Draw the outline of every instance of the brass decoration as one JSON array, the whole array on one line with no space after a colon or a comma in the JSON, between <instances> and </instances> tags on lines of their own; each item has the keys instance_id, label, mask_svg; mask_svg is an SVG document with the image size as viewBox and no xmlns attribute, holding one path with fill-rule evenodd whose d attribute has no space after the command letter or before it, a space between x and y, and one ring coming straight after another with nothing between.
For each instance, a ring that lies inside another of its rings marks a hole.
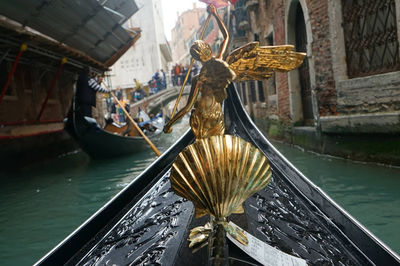
<instances>
[{"instance_id":1,"label":"brass decoration","mask_svg":"<svg viewBox=\"0 0 400 266\"><path fill-rule=\"evenodd\" d=\"M193 253L200 249L204 246L207 245L207 241L209 237L212 232L214 224L221 224L226 232L227 232L239 242L244 245L248 245L248 239L244 232L238 228L234 227L227 222L225 218L219 220L215 220L213 225L209 222L203 226L199 226L194 228L190 230L189 239L188 237L189 243L189 247L193 249Z\"/></svg>"},{"instance_id":2,"label":"brass decoration","mask_svg":"<svg viewBox=\"0 0 400 266\"><path fill-rule=\"evenodd\" d=\"M205 242L211 233L213 226L208 222L203 226L199 226L194 228L190 230L189 239L188 239L190 242L189 247L191 248L196 246L197 245Z\"/></svg>"},{"instance_id":3,"label":"brass decoration","mask_svg":"<svg viewBox=\"0 0 400 266\"><path fill-rule=\"evenodd\" d=\"M258 42L249 43L235 50L227 56L226 61L223 60L229 38L228 31L216 12L215 8L211 4L208 8L208 12L215 17L224 36L224 41L217 56L213 57L210 45L201 40L195 41L190 50L192 57L203 64L199 75L193 77L191 89L186 106L177 113L164 127L164 132L169 134L172 130L172 125L186 114L194 107L191 114L190 125L197 139L206 138L211 136L224 134L225 128L221 104L227 96L226 87L234 80L238 81L268 79L274 71L289 71L299 67L305 57L305 53L294 52L294 46L290 45L276 46L259 46Z\"/></svg>"},{"instance_id":4,"label":"brass decoration","mask_svg":"<svg viewBox=\"0 0 400 266\"><path fill-rule=\"evenodd\" d=\"M203 64L200 73L192 79L192 84L187 104L174 117L174 110L171 119L164 127L164 132L168 133L172 131L172 125L192 109L190 124L197 140L181 152L173 165L170 177L172 187L175 193L193 202L195 209L195 216L199 217L208 214L213 217L212 222L203 226L192 229L189 237L190 247L203 246L217 225L243 244L247 244L247 239L244 233L238 231L227 223L226 217L233 213L244 213L242 203L254 193L265 187L271 179L271 171L267 158L256 147L240 138L224 134L225 130L224 118L221 104L227 96L226 89L230 82L234 80L246 80L265 79L270 77L274 71L289 71L299 66L306 54L293 51L294 47L290 45L278 46L261 46L255 41L233 51L227 58L223 60L229 39L228 31L222 21L217 14L214 5L209 5L207 9L209 16L214 16L224 37L219 53L213 57L210 45L200 40L195 41L190 50L192 57ZM176 105L177 106L181 93L180 93ZM183 91L184 82L180 92Z\"/></svg>"},{"instance_id":5,"label":"brass decoration","mask_svg":"<svg viewBox=\"0 0 400 266\"><path fill-rule=\"evenodd\" d=\"M224 219L232 213L243 213L242 203L254 193L265 187L269 183L271 176L271 170L267 159L259 149L239 137L228 135L221 135L198 140L184 149L178 156L172 168L170 178L172 187L175 193L193 202L195 209L195 216L198 217L208 214L212 215L215 219L217 223L222 223L228 232L232 232L232 235L236 238L237 234L233 228L230 228ZM193 232L191 234L197 238L190 241L198 242L208 238ZM239 237L238 241L246 242Z\"/></svg>"},{"instance_id":6,"label":"brass decoration","mask_svg":"<svg viewBox=\"0 0 400 266\"><path fill-rule=\"evenodd\" d=\"M273 72L286 72L295 69L301 65L306 54L304 53L294 52L294 45L270 46L259 46L259 42L252 42L241 47L231 52L228 56L226 60L230 67L236 74L236 81L257 80L267 79L272 76Z\"/></svg>"}]
</instances>

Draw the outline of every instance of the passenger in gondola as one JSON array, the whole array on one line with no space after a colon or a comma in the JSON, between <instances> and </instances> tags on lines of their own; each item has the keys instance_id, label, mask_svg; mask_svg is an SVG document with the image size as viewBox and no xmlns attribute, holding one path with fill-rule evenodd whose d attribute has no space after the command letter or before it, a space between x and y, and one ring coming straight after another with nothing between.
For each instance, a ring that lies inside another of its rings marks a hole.
<instances>
[{"instance_id":1,"label":"passenger in gondola","mask_svg":"<svg viewBox=\"0 0 400 266\"><path fill-rule=\"evenodd\" d=\"M113 97L112 99L111 108L110 115L113 121L113 122L118 123L119 121L119 119L117 111L116 101Z\"/></svg>"},{"instance_id":2,"label":"passenger in gondola","mask_svg":"<svg viewBox=\"0 0 400 266\"><path fill-rule=\"evenodd\" d=\"M85 67L80 74L77 81L76 101L79 111L85 116L92 117L92 107L96 107L96 92L106 93L111 92L107 89L101 87L102 77L98 75L97 76L92 72L91 74L88 67Z\"/></svg>"},{"instance_id":3,"label":"passenger in gondola","mask_svg":"<svg viewBox=\"0 0 400 266\"><path fill-rule=\"evenodd\" d=\"M155 72L155 73L152 78L155 82L155 93L157 93L162 90L162 75L159 69Z\"/></svg>"},{"instance_id":4,"label":"passenger in gondola","mask_svg":"<svg viewBox=\"0 0 400 266\"><path fill-rule=\"evenodd\" d=\"M121 101L120 99L120 104L117 104L117 111L119 119L119 123L124 123L125 121L125 115L123 109L124 107L125 109L126 103L124 99L122 99Z\"/></svg>"},{"instance_id":5,"label":"passenger in gondola","mask_svg":"<svg viewBox=\"0 0 400 266\"><path fill-rule=\"evenodd\" d=\"M119 101L121 101L123 99L123 95L121 89L121 88L118 87L115 92L115 94Z\"/></svg>"}]
</instances>

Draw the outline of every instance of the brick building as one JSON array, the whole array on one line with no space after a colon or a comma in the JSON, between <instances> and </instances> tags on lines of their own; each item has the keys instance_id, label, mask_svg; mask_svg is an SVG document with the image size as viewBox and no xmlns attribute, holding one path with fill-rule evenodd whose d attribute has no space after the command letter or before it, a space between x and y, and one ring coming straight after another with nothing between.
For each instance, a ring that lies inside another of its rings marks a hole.
<instances>
[{"instance_id":1,"label":"brick building","mask_svg":"<svg viewBox=\"0 0 400 266\"><path fill-rule=\"evenodd\" d=\"M173 62L178 63L187 64L189 55L188 54L190 47L191 43L190 41L197 32L201 26L205 19L206 13L205 8L200 8L196 7L196 4L193 4L193 9L186 11L179 15L175 26L171 32L171 45Z\"/></svg>"},{"instance_id":2,"label":"brick building","mask_svg":"<svg viewBox=\"0 0 400 266\"><path fill-rule=\"evenodd\" d=\"M195 3L192 9L186 11L179 15L175 26L172 30L172 37L171 42L173 62L185 65L189 65L190 63L191 57L189 53L190 48L194 41L198 39L201 33L202 28L207 18L208 14L205 8L197 8ZM219 47L223 40L221 32L215 19L211 19L207 25L204 33L203 40L210 44L214 52L218 51ZM219 15L224 19L225 9L218 10Z\"/></svg>"},{"instance_id":3,"label":"brick building","mask_svg":"<svg viewBox=\"0 0 400 266\"><path fill-rule=\"evenodd\" d=\"M381 161L387 163L400 164L400 140L398 136L400 132L400 55L399 41L400 35L400 0L376 0L370 1L336 0L239 0L231 14L231 30L233 38L231 45L235 48L247 42L257 40L262 45L273 45L294 44L297 51L307 52L307 56L303 64L299 69L286 73L277 73L268 81L254 81L238 84L244 104L258 125L271 137L277 137L319 152L328 153L361 160Z\"/></svg>"}]
</instances>

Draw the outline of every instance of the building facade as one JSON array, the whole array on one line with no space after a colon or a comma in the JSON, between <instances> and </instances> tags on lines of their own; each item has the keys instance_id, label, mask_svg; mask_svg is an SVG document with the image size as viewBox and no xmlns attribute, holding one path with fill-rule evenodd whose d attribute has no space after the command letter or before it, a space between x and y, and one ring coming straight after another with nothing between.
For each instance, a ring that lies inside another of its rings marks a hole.
<instances>
[{"instance_id":1,"label":"building facade","mask_svg":"<svg viewBox=\"0 0 400 266\"><path fill-rule=\"evenodd\" d=\"M124 28L136 30L140 29L142 35L135 44L113 65L109 74L111 79L111 84L113 88L130 88L135 87L134 78L143 83L147 83L152 77L156 71L162 69L167 70L168 64L172 59L171 54L171 50L165 36L164 31L163 18L161 0L136 0L139 10L125 23Z\"/></svg>"},{"instance_id":2,"label":"building facade","mask_svg":"<svg viewBox=\"0 0 400 266\"><path fill-rule=\"evenodd\" d=\"M173 62L180 64L188 64L189 59L190 61L189 51L191 43L197 38L197 33L206 18L206 12L205 8L199 8L193 3L193 9L185 11L181 15L177 14L177 20L175 26L171 32L171 45Z\"/></svg>"},{"instance_id":3,"label":"building facade","mask_svg":"<svg viewBox=\"0 0 400 266\"><path fill-rule=\"evenodd\" d=\"M133 1L69 1L68 4L59 2L48 5L44 1L24 2L24 9L17 9L13 1L0 1L0 45L2 53L0 60L0 157L2 169L19 167L25 163L37 162L76 150L77 144L64 130L66 117L72 114L75 107L73 97L77 80L82 70L90 67L92 71L100 74L107 70L131 45L139 34L125 31L122 24L137 11L137 4ZM96 111L91 114L96 117Z\"/></svg>"},{"instance_id":4,"label":"building facade","mask_svg":"<svg viewBox=\"0 0 400 266\"><path fill-rule=\"evenodd\" d=\"M259 41L261 45L275 45L292 44L296 46L296 50L307 53L303 65L296 70L286 73L277 73L268 81L254 81L238 84L242 99L248 111L259 125L269 136L281 138L319 152L329 153L355 159L375 161L381 161L387 163L400 164L400 142L398 136L400 132L400 0L355 1L351 0L239 0L231 14L233 43L233 48L250 41Z\"/></svg>"},{"instance_id":5,"label":"building facade","mask_svg":"<svg viewBox=\"0 0 400 266\"><path fill-rule=\"evenodd\" d=\"M208 14L205 8L197 8L195 3L192 9L186 11L179 15L175 26L172 30L172 35L171 43L173 62L178 64L189 65L191 58L189 51L192 44L200 38L202 28L207 18ZM215 19L211 19L206 26L204 33L203 40L211 45L212 49L214 52L218 51L219 47L223 40L222 34ZM225 18L226 9L219 9L218 12L221 18Z\"/></svg>"}]
</instances>

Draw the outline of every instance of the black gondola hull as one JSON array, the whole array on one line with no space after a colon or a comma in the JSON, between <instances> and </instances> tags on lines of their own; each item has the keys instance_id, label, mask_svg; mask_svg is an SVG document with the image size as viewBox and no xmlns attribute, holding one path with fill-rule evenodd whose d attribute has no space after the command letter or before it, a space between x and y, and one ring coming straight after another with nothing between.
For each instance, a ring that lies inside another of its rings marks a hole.
<instances>
[{"instance_id":1,"label":"black gondola hull","mask_svg":"<svg viewBox=\"0 0 400 266\"><path fill-rule=\"evenodd\" d=\"M267 187L250 198L244 204L245 214L230 216L231 220L261 240L287 253L306 259L308 264L327 265L398 265L400 261L399 256L382 243L313 184L292 165L268 142L251 121L242 106L234 86L230 85L224 108L228 134L237 135L254 144L269 158L273 172L272 181ZM88 265L105 262L126 265L130 264L159 265L204 265L207 261L205 248L194 255L188 247L187 238L189 228L206 223L206 218L194 219L193 205L172 192L169 182L169 169L179 152L194 140L192 132L188 132L129 185L79 228L37 263L43 265L75 264ZM230 256L235 265L242 265L243 261L257 265L255 261L230 244Z\"/></svg>"},{"instance_id":2,"label":"black gondola hull","mask_svg":"<svg viewBox=\"0 0 400 266\"><path fill-rule=\"evenodd\" d=\"M118 157L136 153L146 150L150 148L146 141L141 137L132 137L115 134L108 132L101 128L93 118L84 117L77 112L69 116L66 122L66 129L69 133L72 136L76 139L82 149L93 158L97 159ZM152 140L156 139L161 132L160 130L158 133L148 135L148 138Z\"/></svg>"}]
</instances>

